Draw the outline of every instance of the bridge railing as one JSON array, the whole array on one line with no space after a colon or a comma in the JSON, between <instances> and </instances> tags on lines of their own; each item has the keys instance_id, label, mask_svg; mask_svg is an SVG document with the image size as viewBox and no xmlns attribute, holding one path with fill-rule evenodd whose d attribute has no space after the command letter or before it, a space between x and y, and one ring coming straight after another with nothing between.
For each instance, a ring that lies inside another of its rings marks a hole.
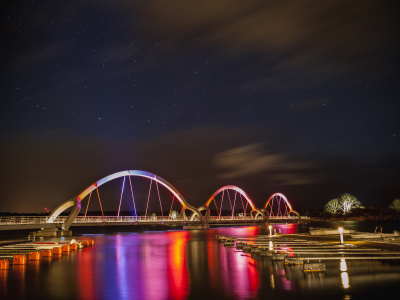
<instances>
[{"instance_id":1,"label":"bridge railing","mask_svg":"<svg viewBox=\"0 0 400 300\"><path fill-rule=\"evenodd\" d=\"M81 216L77 216L72 224L87 223L136 223L134 222L143 223L147 223L156 222L160 223L165 222L182 222L186 220L182 217L177 217L173 218L168 216L122 216L119 217L115 216L87 216L85 217ZM252 216L236 216L232 218L231 216L210 216L209 219L214 221L221 220L225 221L234 220L253 220ZM66 217L58 217L55 221L55 223L63 223Z\"/></svg>"},{"instance_id":2,"label":"bridge railing","mask_svg":"<svg viewBox=\"0 0 400 300\"><path fill-rule=\"evenodd\" d=\"M14 225L21 225L40 224L46 224L48 219L48 217L44 217L36 216L35 217L29 216L11 216L6 217L0 217L0 224L1 226Z\"/></svg>"},{"instance_id":3,"label":"bridge railing","mask_svg":"<svg viewBox=\"0 0 400 300\"><path fill-rule=\"evenodd\" d=\"M255 219L251 216L247 215L248 216L233 216L235 217L229 216L209 216L209 220L217 221L220 220L226 221L231 220L253 220ZM258 219L263 219L261 218L255 218Z\"/></svg>"},{"instance_id":4,"label":"bridge railing","mask_svg":"<svg viewBox=\"0 0 400 300\"><path fill-rule=\"evenodd\" d=\"M249 216L233 216L235 217L229 216L211 216L210 215L209 220L219 221L217 220L254 220L254 219L253 217ZM297 220L300 218L297 216L269 216L268 219L273 220ZM257 218L256 216L255 220L262 220L263 218L259 216ZM309 217L304 216L301 216L301 219L309 219Z\"/></svg>"},{"instance_id":5,"label":"bridge railing","mask_svg":"<svg viewBox=\"0 0 400 300\"><path fill-rule=\"evenodd\" d=\"M139 222L137 223L166 222L181 222L186 220L182 217L175 217L175 218L167 216L118 216L120 217L114 216L87 216L85 217L81 216L77 216L72 224L87 223L134 223ZM63 223L62 218L56 222Z\"/></svg>"}]
</instances>

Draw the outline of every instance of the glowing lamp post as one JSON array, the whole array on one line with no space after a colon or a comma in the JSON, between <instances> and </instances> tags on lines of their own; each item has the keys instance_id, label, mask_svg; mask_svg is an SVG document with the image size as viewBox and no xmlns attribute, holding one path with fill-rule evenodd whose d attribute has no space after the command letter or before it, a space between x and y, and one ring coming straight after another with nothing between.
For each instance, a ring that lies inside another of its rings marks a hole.
<instances>
[{"instance_id":1,"label":"glowing lamp post","mask_svg":"<svg viewBox=\"0 0 400 300\"><path fill-rule=\"evenodd\" d=\"M343 229L344 228L340 227L339 226L338 231L340 235L340 244L343 244Z\"/></svg>"},{"instance_id":2,"label":"glowing lamp post","mask_svg":"<svg viewBox=\"0 0 400 300\"><path fill-rule=\"evenodd\" d=\"M269 227L269 234L272 235L272 226L271 225L267 226Z\"/></svg>"}]
</instances>

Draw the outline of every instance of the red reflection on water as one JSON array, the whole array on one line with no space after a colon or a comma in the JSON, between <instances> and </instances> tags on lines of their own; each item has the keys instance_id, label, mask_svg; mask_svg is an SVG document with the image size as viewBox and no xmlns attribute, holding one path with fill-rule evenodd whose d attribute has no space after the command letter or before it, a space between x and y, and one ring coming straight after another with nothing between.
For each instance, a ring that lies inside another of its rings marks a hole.
<instances>
[{"instance_id":1,"label":"red reflection on water","mask_svg":"<svg viewBox=\"0 0 400 300\"><path fill-rule=\"evenodd\" d=\"M90 248L84 248L79 256L78 263L80 264L79 268L76 268L77 272L77 276L78 294L79 299L96 299L95 274L94 259L93 254Z\"/></svg>"},{"instance_id":2,"label":"red reflection on water","mask_svg":"<svg viewBox=\"0 0 400 300\"><path fill-rule=\"evenodd\" d=\"M289 247L285 249L287 250L285 251L289 252L289 257L295 257L296 256L293 252L293 248Z\"/></svg>"},{"instance_id":3,"label":"red reflection on water","mask_svg":"<svg viewBox=\"0 0 400 300\"><path fill-rule=\"evenodd\" d=\"M167 262L168 278L168 282L170 290L170 294L169 296L173 299L184 299L187 297L189 290L189 279L187 265L186 248L187 242L189 239L190 232L186 231L177 231L175 232L168 232L167 235L171 242L168 246L168 257Z\"/></svg>"},{"instance_id":4,"label":"red reflection on water","mask_svg":"<svg viewBox=\"0 0 400 300\"><path fill-rule=\"evenodd\" d=\"M250 257L249 257L248 276L249 280L250 296L251 298L256 297L259 286L259 273L257 267L257 261Z\"/></svg>"},{"instance_id":5,"label":"red reflection on water","mask_svg":"<svg viewBox=\"0 0 400 300\"><path fill-rule=\"evenodd\" d=\"M220 268L218 264L218 258L216 254L218 250L218 244L217 244L212 240L208 240L207 243L207 254L208 270L210 281L211 288L216 291L220 285Z\"/></svg>"}]
</instances>

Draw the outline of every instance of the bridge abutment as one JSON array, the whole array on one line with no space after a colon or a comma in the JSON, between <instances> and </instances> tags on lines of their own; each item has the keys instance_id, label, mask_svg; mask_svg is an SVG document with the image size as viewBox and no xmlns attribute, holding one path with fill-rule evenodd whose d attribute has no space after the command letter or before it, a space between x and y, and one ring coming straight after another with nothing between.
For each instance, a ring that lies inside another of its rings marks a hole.
<instances>
[{"instance_id":1,"label":"bridge abutment","mask_svg":"<svg viewBox=\"0 0 400 300\"><path fill-rule=\"evenodd\" d=\"M209 229L210 227L210 225L208 223L204 222L205 223L195 224L188 224L183 226L183 229L189 229L187 230L194 229Z\"/></svg>"},{"instance_id":2,"label":"bridge abutment","mask_svg":"<svg viewBox=\"0 0 400 300\"><path fill-rule=\"evenodd\" d=\"M51 228L49 229L43 229L33 232L33 236L36 237L61 237L72 236L72 231L70 230L60 230L56 228Z\"/></svg>"}]
</instances>

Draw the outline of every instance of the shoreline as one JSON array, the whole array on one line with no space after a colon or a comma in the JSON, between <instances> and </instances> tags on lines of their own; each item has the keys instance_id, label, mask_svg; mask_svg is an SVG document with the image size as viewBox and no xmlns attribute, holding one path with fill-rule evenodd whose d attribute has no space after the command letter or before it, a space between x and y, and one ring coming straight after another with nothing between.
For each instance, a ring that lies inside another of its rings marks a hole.
<instances>
[{"instance_id":1,"label":"shoreline","mask_svg":"<svg viewBox=\"0 0 400 300\"><path fill-rule=\"evenodd\" d=\"M379 217L375 216L368 216L370 217L363 216L353 217L355 216L351 217L333 217L329 218L317 217L310 217L310 222L324 222L343 221L399 221L400 223L400 219L392 217L386 216Z\"/></svg>"}]
</instances>

